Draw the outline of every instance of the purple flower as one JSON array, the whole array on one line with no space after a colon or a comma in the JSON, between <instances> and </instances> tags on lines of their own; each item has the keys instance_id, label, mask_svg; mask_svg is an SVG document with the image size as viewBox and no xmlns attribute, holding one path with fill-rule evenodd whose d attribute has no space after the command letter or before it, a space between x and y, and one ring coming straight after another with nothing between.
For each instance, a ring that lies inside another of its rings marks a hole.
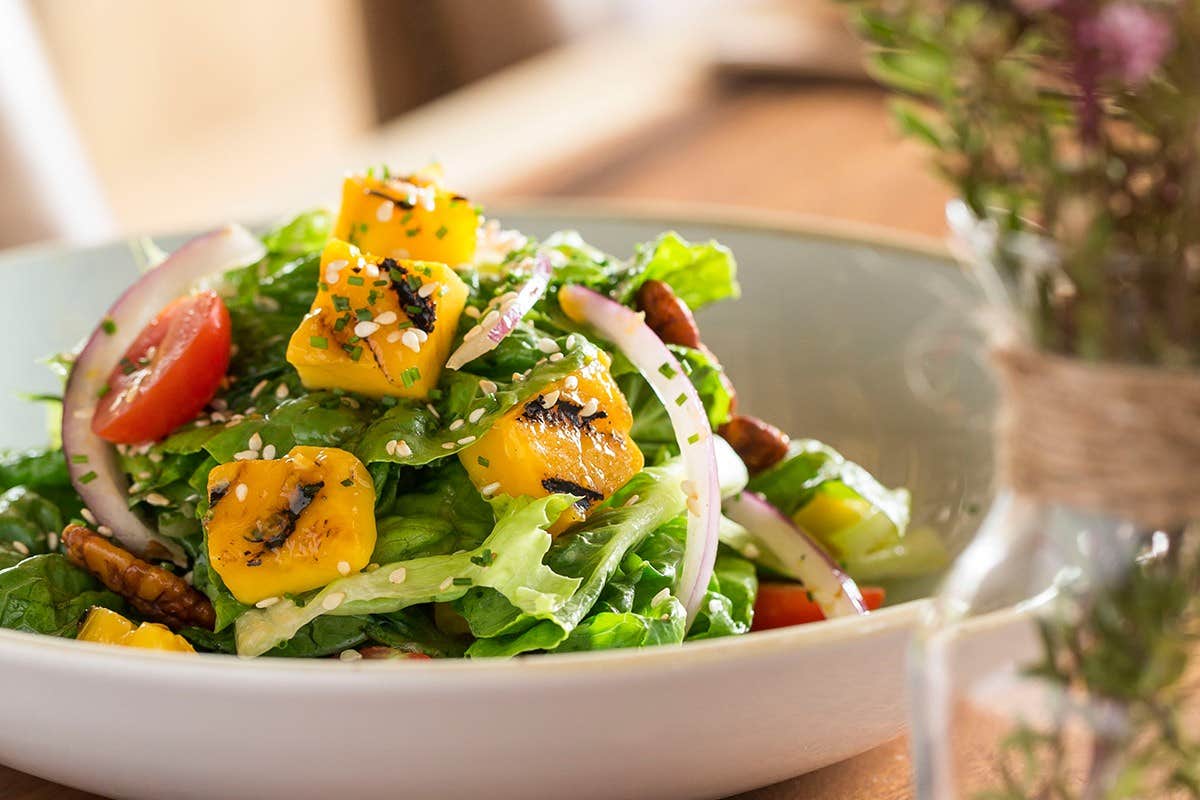
<instances>
[{"instance_id":1,"label":"purple flower","mask_svg":"<svg viewBox=\"0 0 1200 800\"><path fill-rule=\"evenodd\" d=\"M1094 49L1107 70L1114 72L1129 86L1136 87L1145 82L1159 66L1172 43L1172 33L1168 23L1163 17L1150 11L1135 2L1120 0L1105 6L1094 18L1087 20L1082 31L1084 43Z\"/></svg>"}]
</instances>

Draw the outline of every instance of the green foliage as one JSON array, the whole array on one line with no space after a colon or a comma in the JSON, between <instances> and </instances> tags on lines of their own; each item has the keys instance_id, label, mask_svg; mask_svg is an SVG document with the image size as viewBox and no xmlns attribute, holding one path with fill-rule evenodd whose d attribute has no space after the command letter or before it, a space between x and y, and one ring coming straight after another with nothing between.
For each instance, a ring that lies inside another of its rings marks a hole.
<instances>
[{"instance_id":1,"label":"green foliage","mask_svg":"<svg viewBox=\"0 0 1200 800\"><path fill-rule=\"evenodd\" d=\"M120 597L104 589L92 576L69 563L64 556L57 554L43 554L28 558L15 565L0 571L0 627L70 638L75 636L78 625L88 608L98 605L120 611L124 605Z\"/></svg>"}]
</instances>

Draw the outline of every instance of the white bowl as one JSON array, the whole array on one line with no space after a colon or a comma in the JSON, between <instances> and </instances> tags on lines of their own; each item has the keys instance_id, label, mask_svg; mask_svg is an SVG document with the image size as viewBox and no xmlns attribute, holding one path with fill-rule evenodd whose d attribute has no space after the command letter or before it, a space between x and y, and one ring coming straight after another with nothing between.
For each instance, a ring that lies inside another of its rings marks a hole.
<instances>
[{"instance_id":1,"label":"white bowl","mask_svg":"<svg viewBox=\"0 0 1200 800\"><path fill-rule=\"evenodd\" d=\"M61 783L119 798L492 797L654 798L717 797L784 779L860 753L899 734L904 726L903 656L924 603L914 600L872 615L673 648L535 657L505 662L305 662L147 653L0 630L0 763ZM954 266L928 248L839 236L807 226L754 224L699 214L637 217L562 210L500 214L506 223L537 234L572 226L601 247L619 254L671 227L689 238L719 238L739 256L744 298L700 315L706 341L720 355L741 391L743 407L799 434L826 440L891 483L913 488L915 524L936 524L955 550L975 527L973 512L987 502L991 479L988 431L993 399L975 355L978 343L968 316L978 294ZM0 411L5 445L36 445L43 413L13 397L14 391L54 390L54 380L32 361L81 337L133 275L132 258L121 244L85 250L32 249L0 257L8 293L1 298ZM895 583L891 597L902 599L929 591L930 580Z\"/></svg>"}]
</instances>

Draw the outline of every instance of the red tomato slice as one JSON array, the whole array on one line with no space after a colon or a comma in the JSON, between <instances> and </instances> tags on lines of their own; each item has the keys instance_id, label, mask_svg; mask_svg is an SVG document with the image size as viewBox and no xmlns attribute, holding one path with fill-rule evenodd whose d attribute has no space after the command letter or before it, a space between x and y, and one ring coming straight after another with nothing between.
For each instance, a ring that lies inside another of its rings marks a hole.
<instances>
[{"instance_id":1,"label":"red tomato slice","mask_svg":"<svg viewBox=\"0 0 1200 800\"><path fill-rule=\"evenodd\" d=\"M824 620L825 616L818 605L809 598L808 591L801 584L764 582L760 584L755 604L752 630L764 630L802 624ZM860 590L869 610L875 610L882 606L886 592L880 587L863 586Z\"/></svg>"},{"instance_id":2,"label":"red tomato slice","mask_svg":"<svg viewBox=\"0 0 1200 800\"><path fill-rule=\"evenodd\" d=\"M195 417L215 395L228 367L231 351L231 320L226 306L214 291L204 291L176 299L166 306L141 332L109 376L106 392L99 402L92 423L92 430L105 440L116 443L133 443L159 439Z\"/></svg>"}]
</instances>

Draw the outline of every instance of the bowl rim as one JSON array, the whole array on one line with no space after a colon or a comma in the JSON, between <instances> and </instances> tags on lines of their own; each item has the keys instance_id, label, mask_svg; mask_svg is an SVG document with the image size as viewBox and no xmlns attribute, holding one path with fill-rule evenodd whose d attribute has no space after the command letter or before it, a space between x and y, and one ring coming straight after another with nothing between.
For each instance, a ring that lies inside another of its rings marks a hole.
<instances>
[{"instance_id":1,"label":"bowl rim","mask_svg":"<svg viewBox=\"0 0 1200 800\"><path fill-rule=\"evenodd\" d=\"M509 659L452 659L342 662L336 657L307 659L249 658L203 652L180 659L180 654L125 648L0 628L0 656L21 658L30 663L59 662L63 656L103 666L119 667L123 673L169 674L180 680L227 675L231 669L252 677L301 676L321 681L331 674L360 683L372 675L387 674L393 682L395 668L414 675L424 685L442 676L451 681L484 676L502 683L535 671L540 675L608 674L618 677L646 667L656 669L757 658L913 627L931 602L925 597L881 609L863 618L837 618L818 625L803 625L668 646L571 653L553 653ZM667 228L676 225L700 225L752 233L777 234L844 245L866 246L922 257L950 268L961 269L944 243L934 237L829 217L718 204L586 198L536 199L513 197L496 204L495 218L503 220L506 215L543 216L566 220L645 223L660 222ZM130 237L83 245L57 242L36 243L0 251L0 270L30 259L56 258L108 249L134 238ZM158 236L189 235L176 232ZM158 667L170 663L169 671Z\"/></svg>"}]
</instances>

